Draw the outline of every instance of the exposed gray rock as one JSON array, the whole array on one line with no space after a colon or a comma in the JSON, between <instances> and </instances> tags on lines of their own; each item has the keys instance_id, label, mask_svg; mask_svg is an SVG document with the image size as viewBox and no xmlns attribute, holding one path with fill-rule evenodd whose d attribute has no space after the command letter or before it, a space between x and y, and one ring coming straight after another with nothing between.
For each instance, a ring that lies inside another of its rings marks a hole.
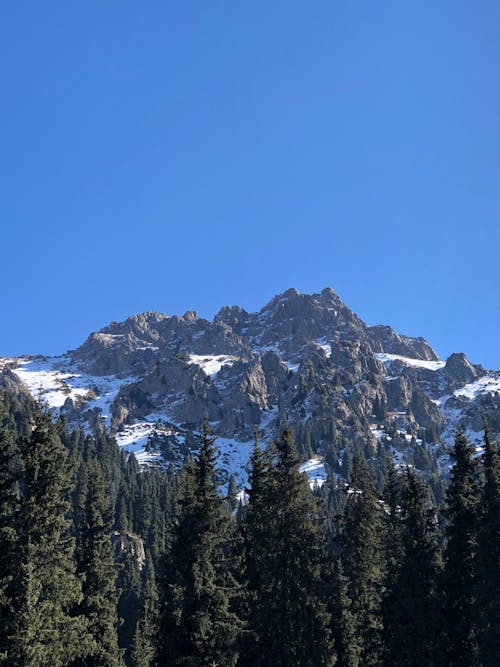
<instances>
[{"instance_id":1,"label":"exposed gray rock","mask_svg":"<svg viewBox=\"0 0 500 667\"><path fill-rule=\"evenodd\" d=\"M463 353L453 353L447 358L444 372L450 388L457 388L470 383L476 380L486 373L480 366L473 366Z\"/></svg>"},{"instance_id":2,"label":"exposed gray rock","mask_svg":"<svg viewBox=\"0 0 500 667\"><path fill-rule=\"evenodd\" d=\"M249 442L255 425L263 428L266 439L275 434L281 421L288 417L304 450L323 452L331 444L333 423L337 445L348 442L376 451L383 442L403 452L411 436L422 441L427 430L448 437L458 422L478 432L484 413L500 432L500 396L494 395L495 382L471 397L457 391L485 376L491 377L481 366L471 364L463 354L452 354L441 368L436 353L424 339L397 334L391 327L381 325L369 327L328 287L318 294L304 295L293 288L275 297L257 313L250 313L237 306L223 307L211 322L191 310L180 316L149 312L130 317L123 322L113 322L91 336L61 362L54 361L54 371L92 377L99 386L84 395L69 392L60 409L72 422L84 422L92 428L103 428L101 410L109 375L114 388L110 408L112 432L117 433L138 420L162 419L172 424L172 440L181 435L177 451L187 451L196 441L194 435L207 415L216 434L224 438ZM22 386L15 370L16 360L7 360L1 365L0 384ZM376 353L402 356L381 362Z\"/></svg>"}]
</instances>

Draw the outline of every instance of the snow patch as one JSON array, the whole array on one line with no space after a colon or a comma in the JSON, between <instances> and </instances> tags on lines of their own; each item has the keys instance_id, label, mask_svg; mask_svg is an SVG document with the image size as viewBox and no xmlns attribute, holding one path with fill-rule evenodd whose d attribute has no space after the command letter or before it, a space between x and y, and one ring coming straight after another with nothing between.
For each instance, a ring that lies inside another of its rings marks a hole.
<instances>
[{"instance_id":1,"label":"snow patch","mask_svg":"<svg viewBox=\"0 0 500 667\"><path fill-rule=\"evenodd\" d=\"M223 438L216 436L215 445L219 452L218 464L217 467L227 471L227 476L235 475L238 488L245 488L248 484L248 465L254 444L253 440L251 441L241 442L234 439Z\"/></svg>"},{"instance_id":2,"label":"snow patch","mask_svg":"<svg viewBox=\"0 0 500 667\"><path fill-rule=\"evenodd\" d=\"M68 371L54 369L54 360L33 360L24 358L19 360L19 365L12 370L27 387L36 400L45 401L50 408L61 408L69 397L75 402L78 398L84 398L89 394L89 389L80 386L73 381L78 377Z\"/></svg>"},{"instance_id":3,"label":"snow patch","mask_svg":"<svg viewBox=\"0 0 500 667\"><path fill-rule=\"evenodd\" d=\"M293 363L289 361L284 361L289 371L296 372L300 366L300 363Z\"/></svg>"},{"instance_id":4,"label":"snow patch","mask_svg":"<svg viewBox=\"0 0 500 667\"><path fill-rule=\"evenodd\" d=\"M171 426L163 423L160 415L147 415L150 420L138 421L132 424L125 425L119 432L114 435L118 446L129 453L133 453L140 465L164 464L164 461L160 452L153 450L147 450L147 441L154 431L160 435L178 435L177 429L172 429Z\"/></svg>"},{"instance_id":5,"label":"snow patch","mask_svg":"<svg viewBox=\"0 0 500 667\"><path fill-rule=\"evenodd\" d=\"M309 479L309 484L312 489L323 486L327 479L327 475L323 459L317 457L308 460L299 467L300 472L308 475Z\"/></svg>"},{"instance_id":6,"label":"snow patch","mask_svg":"<svg viewBox=\"0 0 500 667\"><path fill-rule=\"evenodd\" d=\"M395 361L398 361L410 367L423 368L433 371L437 371L445 366L446 362L441 360L436 361L420 360L422 359L411 358L399 355L384 353L376 353L375 355L378 360L388 365Z\"/></svg>"},{"instance_id":7,"label":"snow patch","mask_svg":"<svg viewBox=\"0 0 500 667\"><path fill-rule=\"evenodd\" d=\"M330 358L332 353L331 344L327 342L326 338L322 338L315 341L315 342L320 345L320 346L324 352L327 358Z\"/></svg>"},{"instance_id":8,"label":"snow patch","mask_svg":"<svg viewBox=\"0 0 500 667\"><path fill-rule=\"evenodd\" d=\"M198 366L204 371L206 375L212 378L215 377L223 366L227 365L231 366L238 358L234 356L226 355L189 355L189 364L194 364Z\"/></svg>"},{"instance_id":9,"label":"snow patch","mask_svg":"<svg viewBox=\"0 0 500 667\"><path fill-rule=\"evenodd\" d=\"M466 385L460 389L454 391L453 395L456 397L464 397L473 400L480 394L500 392L500 376L486 375L475 381Z\"/></svg>"},{"instance_id":10,"label":"snow patch","mask_svg":"<svg viewBox=\"0 0 500 667\"><path fill-rule=\"evenodd\" d=\"M34 398L47 403L49 407L55 410L61 409L69 397L73 402L82 401L87 402L86 410L97 409L101 411L104 424L109 428L111 421L111 415L110 406L123 385L137 381L136 377L119 378L115 375L101 376L83 375L72 367L69 357L29 358L29 357L10 360L18 365L11 369L27 387Z\"/></svg>"}]
</instances>

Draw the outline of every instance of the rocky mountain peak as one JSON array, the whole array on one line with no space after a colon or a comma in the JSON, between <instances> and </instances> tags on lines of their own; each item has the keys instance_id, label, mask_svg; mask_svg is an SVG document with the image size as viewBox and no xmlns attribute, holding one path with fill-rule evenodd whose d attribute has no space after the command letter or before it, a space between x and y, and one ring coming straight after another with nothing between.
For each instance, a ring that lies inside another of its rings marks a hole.
<instances>
[{"instance_id":1,"label":"rocky mountain peak","mask_svg":"<svg viewBox=\"0 0 500 667\"><path fill-rule=\"evenodd\" d=\"M244 309L238 306L223 306L214 317L214 323L222 322L232 328L236 333L240 333L248 324L250 314Z\"/></svg>"},{"instance_id":2,"label":"rocky mountain peak","mask_svg":"<svg viewBox=\"0 0 500 667\"><path fill-rule=\"evenodd\" d=\"M368 333L372 344L375 350L379 352L383 352L430 361L436 361L440 359L437 354L424 338L420 337L411 337L398 334L389 326L384 325L377 325L369 327Z\"/></svg>"},{"instance_id":3,"label":"rocky mountain peak","mask_svg":"<svg viewBox=\"0 0 500 667\"><path fill-rule=\"evenodd\" d=\"M445 370L446 374L452 377L459 382L467 384L476 380L483 375L484 375L485 371L481 366L473 366L464 353L452 353L446 361Z\"/></svg>"},{"instance_id":4,"label":"rocky mountain peak","mask_svg":"<svg viewBox=\"0 0 500 667\"><path fill-rule=\"evenodd\" d=\"M88 336L84 344L64 357L0 360L1 381L5 386L23 382L37 398L42 397L71 421L92 429L105 425L129 451L134 451L143 463L182 458L196 440L193 436L207 414L223 451L222 462L230 468L238 460L242 476L255 425L261 429L264 443L273 437L285 416L296 430L299 449L325 454L334 446L338 449L332 464L342 460L344 443L355 444L375 453L381 450L412 460L404 442L436 447L440 437L447 443L456 424L476 430L487 410L492 424L500 423L500 375L471 364L464 354L452 354L445 363L422 337L408 337L385 325L367 326L330 287L318 293L305 295L292 288L276 296L258 312L250 313L238 306L223 306L211 322L190 309L182 316L148 312L132 316L122 322L114 322ZM153 431L157 449L145 446ZM420 461L421 453L412 452Z\"/></svg>"},{"instance_id":5,"label":"rocky mountain peak","mask_svg":"<svg viewBox=\"0 0 500 667\"><path fill-rule=\"evenodd\" d=\"M194 310L189 310L185 312L183 316L182 316L185 321L191 323L197 322L198 318L198 313Z\"/></svg>"}]
</instances>

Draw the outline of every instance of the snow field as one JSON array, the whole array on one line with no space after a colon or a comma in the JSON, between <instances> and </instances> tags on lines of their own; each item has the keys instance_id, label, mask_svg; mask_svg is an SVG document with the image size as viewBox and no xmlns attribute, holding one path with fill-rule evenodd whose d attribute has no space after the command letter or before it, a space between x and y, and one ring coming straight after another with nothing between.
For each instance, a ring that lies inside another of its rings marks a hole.
<instances>
[{"instance_id":1,"label":"snow field","mask_svg":"<svg viewBox=\"0 0 500 667\"><path fill-rule=\"evenodd\" d=\"M405 365L420 368L424 368L433 371L437 371L445 366L446 362L441 360L437 361L430 361L406 357L399 355L384 353L376 353L375 355L378 360L389 366L394 361L399 361Z\"/></svg>"},{"instance_id":2,"label":"snow field","mask_svg":"<svg viewBox=\"0 0 500 667\"><path fill-rule=\"evenodd\" d=\"M476 381L466 385L462 388L454 391L453 395L457 397L465 397L471 400L475 399L480 394L498 392L500 392L500 376L487 374Z\"/></svg>"},{"instance_id":3,"label":"snow field","mask_svg":"<svg viewBox=\"0 0 500 667\"><path fill-rule=\"evenodd\" d=\"M34 398L45 402L53 409L61 409L68 398L75 402L79 400L86 401L88 410L100 409L104 423L109 429L111 421L111 405L122 386L138 379L134 377L119 378L115 375L105 376L94 376L80 373L71 367L69 357L58 357L35 359L26 357L10 360L18 365L11 369L27 387Z\"/></svg>"},{"instance_id":4,"label":"snow field","mask_svg":"<svg viewBox=\"0 0 500 667\"><path fill-rule=\"evenodd\" d=\"M206 375L212 378L216 376L223 366L227 365L231 366L238 358L234 356L226 355L189 355L189 359L188 363L197 365L204 371Z\"/></svg>"},{"instance_id":5,"label":"snow field","mask_svg":"<svg viewBox=\"0 0 500 667\"><path fill-rule=\"evenodd\" d=\"M327 474L324 462L322 458L316 457L305 461L299 468L300 472L308 475L309 479L309 484L312 489L319 486L320 488L327 481Z\"/></svg>"}]
</instances>

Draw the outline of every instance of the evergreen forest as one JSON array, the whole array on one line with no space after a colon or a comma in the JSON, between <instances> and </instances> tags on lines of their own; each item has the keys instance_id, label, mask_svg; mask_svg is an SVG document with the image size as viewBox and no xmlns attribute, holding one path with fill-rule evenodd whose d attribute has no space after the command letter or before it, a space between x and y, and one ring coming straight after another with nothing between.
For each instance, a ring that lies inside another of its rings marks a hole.
<instances>
[{"instance_id":1,"label":"evergreen forest","mask_svg":"<svg viewBox=\"0 0 500 667\"><path fill-rule=\"evenodd\" d=\"M500 450L486 423L481 451L459 430L450 454L452 467L443 491L411 467L396 469L389 459L381 461L365 449L353 448L344 476L332 474L323 486L310 488L308 477L298 470L301 462L290 426L284 421L278 438L268 447L262 448L256 431L247 490L242 495L232 482L222 495L216 441L206 423L200 427L198 450L181 468L140 467L132 454L126 455L103 428L92 436L74 429L23 393L4 390L0 396L0 664L9 667L268 667L497 667L500 663Z\"/></svg>"}]
</instances>

